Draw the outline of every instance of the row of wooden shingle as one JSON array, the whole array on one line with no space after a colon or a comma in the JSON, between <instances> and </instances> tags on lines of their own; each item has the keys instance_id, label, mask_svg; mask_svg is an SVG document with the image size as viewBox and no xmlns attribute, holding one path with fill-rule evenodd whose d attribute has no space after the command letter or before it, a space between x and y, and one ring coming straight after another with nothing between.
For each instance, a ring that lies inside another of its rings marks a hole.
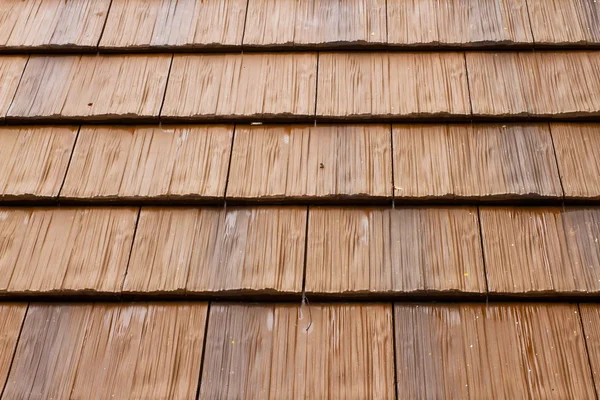
<instances>
[{"instance_id":1,"label":"row of wooden shingle","mask_svg":"<svg viewBox=\"0 0 600 400\"><path fill-rule=\"evenodd\" d=\"M374 46L452 46L563 45L600 45L600 28L596 17L600 14L600 5L594 0L447 0L442 3L430 0L407 1L399 0L233 0L211 1L181 0L80 0L58 1L30 0L4 0L0 7L0 50L25 50L29 51L53 49L88 50L93 49L130 51L136 49L208 49L264 47L273 48L307 47Z\"/></svg>"},{"instance_id":2,"label":"row of wooden shingle","mask_svg":"<svg viewBox=\"0 0 600 400\"><path fill-rule=\"evenodd\" d=\"M48 399L87 398L198 399L399 399L434 398L487 399L500 398L523 399L595 399L596 388L600 389L600 306L593 304L318 304L307 306L288 304L188 303L55 304L0 304L2 345L0 349L0 384L4 385L3 399L31 398Z\"/></svg>"},{"instance_id":3,"label":"row of wooden shingle","mask_svg":"<svg viewBox=\"0 0 600 400\"><path fill-rule=\"evenodd\" d=\"M151 121L202 120L206 121L243 120L250 122L287 119L306 121L338 119L353 120L434 118L439 119L550 117L568 118L600 115L600 51L578 52L478 53L280 53L201 55L69 56L0 56L0 115L14 121Z\"/></svg>"},{"instance_id":4,"label":"row of wooden shingle","mask_svg":"<svg viewBox=\"0 0 600 400\"><path fill-rule=\"evenodd\" d=\"M529 200L550 201L600 200L600 124L542 123L538 124L424 125L389 125L245 126L205 125L119 126L46 127L40 126L0 128L0 158L4 167L0 171L0 201L111 203L154 203L192 202L208 204L222 204L226 201L299 204L305 202L344 203L366 201L386 203L408 201L512 201Z\"/></svg>"},{"instance_id":5,"label":"row of wooden shingle","mask_svg":"<svg viewBox=\"0 0 600 400\"><path fill-rule=\"evenodd\" d=\"M533 295L580 296L600 294L600 209L595 207L538 208L488 207L364 208L294 207L162 208L70 208L0 208L0 292L6 295L56 295L139 294L152 297L161 294L207 296L230 295L234 296L263 295L300 297L303 290L310 295L355 298L362 296L466 296L504 295L521 297Z\"/></svg>"}]
</instances>

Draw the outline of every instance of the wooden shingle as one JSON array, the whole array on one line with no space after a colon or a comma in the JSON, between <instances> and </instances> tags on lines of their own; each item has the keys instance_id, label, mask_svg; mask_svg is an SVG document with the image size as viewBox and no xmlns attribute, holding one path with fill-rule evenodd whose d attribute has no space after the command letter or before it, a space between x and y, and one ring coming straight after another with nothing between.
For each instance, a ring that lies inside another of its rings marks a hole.
<instances>
[{"instance_id":1,"label":"wooden shingle","mask_svg":"<svg viewBox=\"0 0 600 400\"><path fill-rule=\"evenodd\" d=\"M29 60L13 102L8 113L8 117L36 120L69 120L104 121L114 119L133 119L148 120L157 118L162 103L171 59L171 55L150 55L126 56L32 56Z\"/></svg>"},{"instance_id":2,"label":"wooden shingle","mask_svg":"<svg viewBox=\"0 0 600 400\"><path fill-rule=\"evenodd\" d=\"M216 304L211 306L208 324L203 373L201 378L199 399L229 398L234 399L395 399L393 358L392 308L388 305L371 304L367 305L335 304L301 307L294 305L244 305Z\"/></svg>"},{"instance_id":3,"label":"wooden shingle","mask_svg":"<svg viewBox=\"0 0 600 400\"><path fill-rule=\"evenodd\" d=\"M310 117L314 116L316 84L317 55L312 53L245 54L208 55L175 55L173 61L161 117L168 119L211 119L215 117L234 119L289 118Z\"/></svg>"},{"instance_id":4,"label":"wooden shingle","mask_svg":"<svg viewBox=\"0 0 600 400\"><path fill-rule=\"evenodd\" d=\"M596 45L600 44L600 3L596 0L528 0L529 11L535 43L539 45L565 45L580 44L587 45L592 44Z\"/></svg>"},{"instance_id":5,"label":"wooden shingle","mask_svg":"<svg viewBox=\"0 0 600 400\"><path fill-rule=\"evenodd\" d=\"M176 48L218 48L234 46L240 46L243 34L247 0L204 1L190 0L170 0L158 1L136 0L113 0L100 45L101 48L134 50Z\"/></svg>"},{"instance_id":6,"label":"wooden shingle","mask_svg":"<svg viewBox=\"0 0 600 400\"><path fill-rule=\"evenodd\" d=\"M465 117L470 114L469 98L464 57L462 53L320 53L319 58L318 89L317 98L317 117L329 119L339 118L348 119L438 117Z\"/></svg>"},{"instance_id":7,"label":"wooden shingle","mask_svg":"<svg viewBox=\"0 0 600 400\"><path fill-rule=\"evenodd\" d=\"M20 127L18 128L0 128L0 159L2 163L0 170L0 200L16 200L50 198L55 198L58 194L65 176L77 134L77 127Z\"/></svg>"},{"instance_id":8,"label":"wooden shingle","mask_svg":"<svg viewBox=\"0 0 600 400\"><path fill-rule=\"evenodd\" d=\"M0 305L0 384L4 388L11 366L23 322L27 308L27 304L11 303L4 303Z\"/></svg>"},{"instance_id":9,"label":"wooden shingle","mask_svg":"<svg viewBox=\"0 0 600 400\"><path fill-rule=\"evenodd\" d=\"M542 208L482 207L480 211L482 234L488 284L490 293L499 294L558 294L562 295L600 293L600 209L575 207L559 208Z\"/></svg>"},{"instance_id":10,"label":"wooden shingle","mask_svg":"<svg viewBox=\"0 0 600 400\"><path fill-rule=\"evenodd\" d=\"M394 173L395 198L421 199L453 198L486 200L527 199L548 197L561 199L562 193L550 132L547 124L507 125L487 125L397 125L393 126Z\"/></svg>"},{"instance_id":11,"label":"wooden shingle","mask_svg":"<svg viewBox=\"0 0 600 400\"><path fill-rule=\"evenodd\" d=\"M94 127L88 126L81 129L61 194L62 198L93 200L117 200L180 199L211 200L220 199L224 196L233 130L232 126L123 127Z\"/></svg>"},{"instance_id":12,"label":"wooden shingle","mask_svg":"<svg viewBox=\"0 0 600 400\"><path fill-rule=\"evenodd\" d=\"M580 308L583 331L585 336L588 353L596 390L598 393L600 390L600 308L598 304L580 304Z\"/></svg>"},{"instance_id":13,"label":"wooden shingle","mask_svg":"<svg viewBox=\"0 0 600 400\"><path fill-rule=\"evenodd\" d=\"M0 120L4 119L16 93L19 83L28 60L28 56L2 56L0 59L0 82L3 82L0 86Z\"/></svg>"},{"instance_id":14,"label":"wooden shingle","mask_svg":"<svg viewBox=\"0 0 600 400\"><path fill-rule=\"evenodd\" d=\"M391 198L392 172L390 130L389 125L353 125L349 126L336 126L250 127L236 127L227 194L227 198L262 200L268 199L289 200L330 199L336 200L349 198L356 199L364 199Z\"/></svg>"}]
</instances>

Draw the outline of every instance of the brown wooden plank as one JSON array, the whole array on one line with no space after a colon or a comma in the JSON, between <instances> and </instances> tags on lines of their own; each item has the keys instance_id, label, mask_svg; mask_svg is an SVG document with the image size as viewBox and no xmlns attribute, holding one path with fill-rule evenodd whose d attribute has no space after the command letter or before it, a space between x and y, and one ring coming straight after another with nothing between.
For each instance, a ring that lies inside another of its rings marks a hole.
<instances>
[{"instance_id":1,"label":"brown wooden plank","mask_svg":"<svg viewBox=\"0 0 600 400\"><path fill-rule=\"evenodd\" d=\"M111 1L107 0L71 0L67 1L53 0L3 0L0 4L0 50L29 50L77 48L92 48L96 47L100 39Z\"/></svg>"},{"instance_id":2,"label":"brown wooden plank","mask_svg":"<svg viewBox=\"0 0 600 400\"><path fill-rule=\"evenodd\" d=\"M144 208L141 213L130 263L124 285L124 291L138 293L192 292L197 293L260 293L265 294L300 293L302 288L306 218L307 209L303 207L285 207L247 208L166 209Z\"/></svg>"},{"instance_id":3,"label":"brown wooden plank","mask_svg":"<svg viewBox=\"0 0 600 400\"><path fill-rule=\"evenodd\" d=\"M600 52L539 52L505 53L466 53L473 115L482 117L523 116L548 117L580 117L600 115L600 77ZM512 84L498 84L498 82L509 82Z\"/></svg>"},{"instance_id":4,"label":"brown wooden plank","mask_svg":"<svg viewBox=\"0 0 600 400\"><path fill-rule=\"evenodd\" d=\"M268 199L288 200L327 199L360 199L391 198L391 185L392 181L390 127L382 125L353 125L349 126L336 126L252 127L236 127L228 186L227 198L263 200Z\"/></svg>"},{"instance_id":5,"label":"brown wooden plank","mask_svg":"<svg viewBox=\"0 0 600 400\"><path fill-rule=\"evenodd\" d=\"M201 358L207 307L205 303L183 304L174 303L162 304L142 304L106 304L32 305L27 314L4 395L5 398L32 398L57 399L70 398L103 399L116 398L161 399L188 399L196 394Z\"/></svg>"},{"instance_id":6,"label":"brown wooden plank","mask_svg":"<svg viewBox=\"0 0 600 400\"><path fill-rule=\"evenodd\" d=\"M488 200L553 197L560 199L563 195L555 159L551 135L547 124L505 125L472 125L394 125L393 130L395 197L413 199L454 198Z\"/></svg>"},{"instance_id":7,"label":"brown wooden plank","mask_svg":"<svg viewBox=\"0 0 600 400\"><path fill-rule=\"evenodd\" d=\"M550 125L562 183L566 197L573 199L600 199L600 124L574 124L554 123Z\"/></svg>"},{"instance_id":8,"label":"brown wooden plank","mask_svg":"<svg viewBox=\"0 0 600 400\"><path fill-rule=\"evenodd\" d=\"M312 53L280 53L276 54L182 55L175 55L173 61L161 117L169 118L190 119L210 119L215 117L230 118L267 118L306 117L314 115L315 101L317 55Z\"/></svg>"},{"instance_id":9,"label":"brown wooden plank","mask_svg":"<svg viewBox=\"0 0 600 400\"><path fill-rule=\"evenodd\" d=\"M132 241L134 228L137 216L137 208L54 208L50 209L36 208L5 208L0 210L0 290L10 294L27 293L52 293L56 294L98 292L104 293L120 291L124 277Z\"/></svg>"},{"instance_id":10,"label":"brown wooden plank","mask_svg":"<svg viewBox=\"0 0 600 400\"><path fill-rule=\"evenodd\" d=\"M395 311L396 359L399 399L432 398L475 399L596 399L586 352L585 344L576 305L556 304L534 304L456 304L452 305L408 304L396 304Z\"/></svg>"},{"instance_id":11,"label":"brown wooden plank","mask_svg":"<svg viewBox=\"0 0 600 400\"><path fill-rule=\"evenodd\" d=\"M394 384L392 330L392 311L390 305L366 304L356 305L344 304L314 305L303 307L292 305L239 305L217 304L211 306L203 371L199 399L231 398L260 399L303 399L307 398L324 399L395 399Z\"/></svg>"},{"instance_id":12,"label":"brown wooden plank","mask_svg":"<svg viewBox=\"0 0 600 400\"><path fill-rule=\"evenodd\" d=\"M188 199L201 200L222 199L224 195L233 133L233 126L201 126L143 127L96 127L88 126L81 129L62 191L60 197L72 199L101 200Z\"/></svg>"},{"instance_id":13,"label":"brown wooden plank","mask_svg":"<svg viewBox=\"0 0 600 400\"><path fill-rule=\"evenodd\" d=\"M544 45L595 44L600 44L600 3L596 0L528 0L529 11L533 33L536 44Z\"/></svg>"},{"instance_id":14,"label":"brown wooden plank","mask_svg":"<svg viewBox=\"0 0 600 400\"><path fill-rule=\"evenodd\" d=\"M583 332L585 336L587 349L589 357L590 364L597 393L600 392L600 307L596 304L580 304L581 319L583 326Z\"/></svg>"},{"instance_id":15,"label":"brown wooden plank","mask_svg":"<svg viewBox=\"0 0 600 400\"><path fill-rule=\"evenodd\" d=\"M481 1L465 0L450 0L442 2L434 0L387 0L388 16L388 41L389 45L410 46L441 46L464 47L527 44L532 46L533 42L527 11L527 5L525 0L485 0Z\"/></svg>"},{"instance_id":16,"label":"brown wooden plank","mask_svg":"<svg viewBox=\"0 0 600 400\"><path fill-rule=\"evenodd\" d=\"M489 289L490 293L509 294L579 294L598 293L600 289L600 209L578 207L556 208L513 208L503 207L485 208L480 209L483 243Z\"/></svg>"},{"instance_id":17,"label":"brown wooden plank","mask_svg":"<svg viewBox=\"0 0 600 400\"><path fill-rule=\"evenodd\" d=\"M28 58L27 56L4 56L0 58L0 82L3 82L0 86L0 120L4 119L15 95Z\"/></svg>"},{"instance_id":18,"label":"brown wooden plank","mask_svg":"<svg viewBox=\"0 0 600 400\"><path fill-rule=\"evenodd\" d=\"M470 109L464 57L462 53L320 53L319 58L317 117L366 119L371 118L450 117L463 117L470 114Z\"/></svg>"},{"instance_id":19,"label":"brown wooden plank","mask_svg":"<svg viewBox=\"0 0 600 400\"><path fill-rule=\"evenodd\" d=\"M246 0L208 1L182 0L149 1L145 0L113 0L100 45L101 48L122 49L183 48L217 48L229 46L240 46L244 28L244 20L246 13Z\"/></svg>"},{"instance_id":20,"label":"brown wooden plank","mask_svg":"<svg viewBox=\"0 0 600 400\"><path fill-rule=\"evenodd\" d=\"M244 45L249 46L282 47L302 46L321 47L347 45L360 45L383 44L387 41L386 18L386 4L384 0L323 0L307 1L285 0L249 0L244 37Z\"/></svg>"},{"instance_id":21,"label":"brown wooden plank","mask_svg":"<svg viewBox=\"0 0 600 400\"><path fill-rule=\"evenodd\" d=\"M167 55L114 56L31 56L13 102L8 113L8 117L44 120L61 119L103 121L113 119L148 119L157 118L163 99L171 56Z\"/></svg>"},{"instance_id":22,"label":"brown wooden plank","mask_svg":"<svg viewBox=\"0 0 600 400\"><path fill-rule=\"evenodd\" d=\"M0 170L0 200L18 200L48 198L53 198L57 197L67 171L67 168L77 133L77 127L20 127L16 128L0 128L0 156L3 166Z\"/></svg>"},{"instance_id":23,"label":"brown wooden plank","mask_svg":"<svg viewBox=\"0 0 600 400\"><path fill-rule=\"evenodd\" d=\"M21 329L27 308L27 304L13 303L4 303L0 305L0 384L3 388L6 383L19 337Z\"/></svg>"},{"instance_id":24,"label":"brown wooden plank","mask_svg":"<svg viewBox=\"0 0 600 400\"><path fill-rule=\"evenodd\" d=\"M355 295L459 292L482 293L486 290L476 208L398 208L394 209L338 208L315 207L310 209L306 269L306 292L332 295L350 293Z\"/></svg>"}]
</instances>

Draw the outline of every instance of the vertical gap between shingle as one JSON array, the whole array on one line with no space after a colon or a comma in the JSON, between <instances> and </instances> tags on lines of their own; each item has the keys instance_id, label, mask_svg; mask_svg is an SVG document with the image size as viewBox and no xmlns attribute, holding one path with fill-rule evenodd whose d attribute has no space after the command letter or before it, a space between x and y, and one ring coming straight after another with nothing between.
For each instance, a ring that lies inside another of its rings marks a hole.
<instances>
[{"instance_id":1,"label":"vertical gap between shingle","mask_svg":"<svg viewBox=\"0 0 600 400\"><path fill-rule=\"evenodd\" d=\"M4 393L9 379L11 370L15 359L18 346L23 330L26 318L30 307L30 303L27 303L26 308L17 337L14 347L12 356L7 372L6 378L4 384L0 393L0 398L4 398Z\"/></svg>"},{"instance_id":2,"label":"vertical gap between shingle","mask_svg":"<svg viewBox=\"0 0 600 400\"><path fill-rule=\"evenodd\" d=\"M107 10L106 17L101 31L96 47L97 52L99 52L99 46L103 36L107 23L110 13L113 1L114 0L110 0L109 6Z\"/></svg>"},{"instance_id":3,"label":"vertical gap between shingle","mask_svg":"<svg viewBox=\"0 0 600 400\"><path fill-rule=\"evenodd\" d=\"M206 348L208 337L209 320L212 302L208 302L207 306L205 326L204 329L204 338L202 347L202 351L197 387L195 399L199 399L201 385L205 359L206 357Z\"/></svg>"},{"instance_id":4,"label":"vertical gap between shingle","mask_svg":"<svg viewBox=\"0 0 600 400\"><path fill-rule=\"evenodd\" d=\"M559 165L556 151L556 147L554 141L553 134L550 123L548 123L548 127L551 140L552 147L553 149L553 153L555 160L558 175L562 193L563 209L566 196L566 193L564 187L562 176Z\"/></svg>"},{"instance_id":5,"label":"vertical gap between shingle","mask_svg":"<svg viewBox=\"0 0 600 400\"><path fill-rule=\"evenodd\" d=\"M396 327L395 309L395 305L392 301L391 305L392 317L392 334L393 354L393 358L394 380L394 392L396 400L400 399L399 398L398 389L397 358Z\"/></svg>"},{"instance_id":6,"label":"vertical gap between shingle","mask_svg":"<svg viewBox=\"0 0 600 400\"><path fill-rule=\"evenodd\" d=\"M535 50L535 38L533 30L533 25L531 19L531 15L529 7L529 0L525 0L526 11L527 13L528 19L531 35L533 47L534 47L533 50Z\"/></svg>"},{"instance_id":7,"label":"vertical gap between shingle","mask_svg":"<svg viewBox=\"0 0 600 400\"><path fill-rule=\"evenodd\" d=\"M385 3L385 9L386 35L386 40L385 45L389 44L389 31L388 12L388 0L386 0Z\"/></svg>"},{"instance_id":8,"label":"vertical gap between shingle","mask_svg":"<svg viewBox=\"0 0 600 400\"><path fill-rule=\"evenodd\" d=\"M487 269L487 265L484 246L484 242L482 225L481 221L480 206L477 206L477 211L478 225L480 236L480 244L482 257L484 277L485 279L486 301L487 306L489 295L489 287Z\"/></svg>"},{"instance_id":9,"label":"vertical gap between shingle","mask_svg":"<svg viewBox=\"0 0 600 400\"><path fill-rule=\"evenodd\" d=\"M172 57L170 63L167 75L167 79L165 85L165 87L161 104L158 115L159 121L159 126L162 130L162 118L161 118L164 105L166 97L168 86L170 80L170 76L175 53L172 53Z\"/></svg>"},{"instance_id":10,"label":"vertical gap between shingle","mask_svg":"<svg viewBox=\"0 0 600 400\"><path fill-rule=\"evenodd\" d=\"M56 197L58 201L61 195L64 185L65 184L67 175L71 166L72 159L78 142L82 125L79 125L73 145L71 151L63 179Z\"/></svg>"},{"instance_id":11,"label":"vertical gap between shingle","mask_svg":"<svg viewBox=\"0 0 600 400\"><path fill-rule=\"evenodd\" d=\"M470 88L470 83L468 67L466 56L466 52L463 52L465 70L467 82L467 87L469 99L470 113L471 119L471 123L473 123L473 111L472 100L472 96Z\"/></svg>"},{"instance_id":12,"label":"vertical gap between shingle","mask_svg":"<svg viewBox=\"0 0 600 400\"><path fill-rule=\"evenodd\" d=\"M241 45L242 53L243 55L244 43L245 35L247 20L248 16L249 4L250 0L247 0L245 13L243 29L241 41Z\"/></svg>"},{"instance_id":13,"label":"vertical gap between shingle","mask_svg":"<svg viewBox=\"0 0 600 400\"><path fill-rule=\"evenodd\" d=\"M225 191L224 189L223 200L226 206L226 202L228 186L230 178L232 159L234 142L237 128L237 124L234 124L233 129L231 141L229 159L227 172L226 176Z\"/></svg>"},{"instance_id":14,"label":"vertical gap between shingle","mask_svg":"<svg viewBox=\"0 0 600 400\"><path fill-rule=\"evenodd\" d=\"M599 396L596 386L591 360L587 338L583 321L583 316L581 310L580 303L577 303L577 305L579 316L580 324L582 332L586 353L587 358L590 372L592 384L594 388L595 398L598 400Z\"/></svg>"},{"instance_id":15,"label":"vertical gap between shingle","mask_svg":"<svg viewBox=\"0 0 600 400\"><path fill-rule=\"evenodd\" d=\"M124 286L131 260L134 245L137 233L141 212L142 207L138 207L138 212L135 224L134 225L134 231L132 236L132 240L129 253L125 272L123 276L123 280L121 284L121 289L119 294L122 294Z\"/></svg>"},{"instance_id":16,"label":"vertical gap between shingle","mask_svg":"<svg viewBox=\"0 0 600 400\"><path fill-rule=\"evenodd\" d=\"M390 124L390 133L391 155L391 160L392 190L392 209L395 209L395 190L396 190L394 170L394 151L393 130L393 124Z\"/></svg>"},{"instance_id":17,"label":"vertical gap between shingle","mask_svg":"<svg viewBox=\"0 0 600 400\"><path fill-rule=\"evenodd\" d=\"M320 52L317 52L316 72L315 77L315 101L313 118L314 120L314 126L318 125L317 124L316 115L317 117L317 111L318 91L318 84L319 70L319 66Z\"/></svg>"},{"instance_id":18,"label":"vertical gap between shingle","mask_svg":"<svg viewBox=\"0 0 600 400\"><path fill-rule=\"evenodd\" d=\"M16 88L12 98L10 102L5 115L2 116L6 119L18 92L25 72L28 65L28 63L31 57L31 54L29 54L24 66Z\"/></svg>"},{"instance_id":19,"label":"vertical gap between shingle","mask_svg":"<svg viewBox=\"0 0 600 400\"><path fill-rule=\"evenodd\" d=\"M306 280L307 261L308 247L308 234L309 224L310 206L307 206L306 210L307 210L305 229L304 258L303 268L302 283L302 302L303 304L306 298L305 292Z\"/></svg>"}]
</instances>

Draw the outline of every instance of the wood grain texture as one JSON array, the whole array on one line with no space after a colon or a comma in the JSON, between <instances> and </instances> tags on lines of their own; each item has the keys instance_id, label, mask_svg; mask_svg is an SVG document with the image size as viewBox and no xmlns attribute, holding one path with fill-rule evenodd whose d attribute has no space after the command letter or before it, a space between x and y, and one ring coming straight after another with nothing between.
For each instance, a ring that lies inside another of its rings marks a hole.
<instances>
[{"instance_id":1,"label":"wood grain texture","mask_svg":"<svg viewBox=\"0 0 600 400\"><path fill-rule=\"evenodd\" d=\"M260 200L267 199L290 200L325 199L360 199L391 198L392 172L390 130L389 126L379 125L351 125L347 126L335 126L249 127L237 127L233 146L227 198Z\"/></svg>"},{"instance_id":2,"label":"wood grain texture","mask_svg":"<svg viewBox=\"0 0 600 400\"><path fill-rule=\"evenodd\" d=\"M462 53L320 53L319 60L317 106L317 117L353 119L413 117L459 117L469 115L470 109L464 57Z\"/></svg>"},{"instance_id":3,"label":"wood grain texture","mask_svg":"<svg viewBox=\"0 0 600 400\"><path fill-rule=\"evenodd\" d=\"M565 208L516 208L502 207L482 208L480 212L482 233L488 283L490 293L553 294L558 295L599 293L600 289L600 209L596 208L571 207Z\"/></svg>"},{"instance_id":4,"label":"wood grain texture","mask_svg":"<svg viewBox=\"0 0 600 400\"><path fill-rule=\"evenodd\" d=\"M333 294L350 293L354 295L456 292L482 293L486 290L476 208L398 208L394 209L372 208L340 208L310 207L306 270L306 293Z\"/></svg>"},{"instance_id":5,"label":"wood grain texture","mask_svg":"<svg viewBox=\"0 0 600 400\"><path fill-rule=\"evenodd\" d=\"M204 126L134 127L82 127L61 194L62 198L94 200L111 200L178 199L209 200L222 199L224 195L230 156L233 126Z\"/></svg>"},{"instance_id":6,"label":"wood grain texture","mask_svg":"<svg viewBox=\"0 0 600 400\"><path fill-rule=\"evenodd\" d=\"M395 309L396 359L399 399L431 398L474 399L596 399L586 352L585 342L576 305L558 304L534 304L471 304L433 305L396 304Z\"/></svg>"},{"instance_id":7,"label":"wood grain texture","mask_svg":"<svg viewBox=\"0 0 600 400\"><path fill-rule=\"evenodd\" d=\"M473 116L490 117L507 117L531 116L548 118L557 117L585 117L600 115L600 52L542 52L498 53L466 53Z\"/></svg>"},{"instance_id":8,"label":"wood grain texture","mask_svg":"<svg viewBox=\"0 0 600 400\"><path fill-rule=\"evenodd\" d=\"M306 1L284 0L250 0L248 4L248 11L244 36L244 46L279 47L308 46L312 47L350 45L362 45L383 44L387 41L386 18L386 5L384 0L322 0Z\"/></svg>"},{"instance_id":9,"label":"wood grain texture","mask_svg":"<svg viewBox=\"0 0 600 400\"><path fill-rule=\"evenodd\" d=\"M597 393L600 391L600 307L596 304L579 304L583 330L585 337L590 364Z\"/></svg>"},{"instance_id":10,"label":"wood grain texture","mask_svg":"<svg viewBox=\"0 0 600 400\"><path fill-rule=\"evenodd\" d=\"M190 119L210 119L216 117L233 119L248 118L278 118L305 117L314 115L316 85L317 54L308 53L247 54L207 55L175 55L173 61L161 117L169 118Z\"/></svg>"},{"instance_id":11,"label":"wood grain texture","mask_svg":"<svg viewBox=\"0 0 600 400\"><path fill-rule=\"evenodd\" d=\"M402 199L471 199L484 200L529 199L548 197L560 199L563 195L555 158L550 131L547 124L503 125L472 125L393 125L394 173L395 197Z\"/></svg>"},{"instance_id":12,"label":"wood grain texture","mask_svg":"<svg viewBox=\"0 0 600 400\"><path fill-rule=\"evenodd\" d=\"M24 293L29 294L42 293L51 294L80 293L111 293L120 291L123 281L133 238L134 228L137 217L137 209L129 208L54 208L50 209L38 208L5 208L0 211L0 291L12 294Z\"/></svg>"},{"instance_id":13,"label":"wood grain texture","mask_svg":"<svg viewBox=\"0 0 600 400\"><path fill-rule=\"evenodd\" d=\"M171 57L170 55L152 55L98 56L32 56L29 61L11 107L8 113L9 117L37 120L64 120L106 121L113 119L150 119L157 118L163 99Z\"/></svg>"},{"instance_id":14,"label":"wood grain texture","mask_svg":"<svg viewBox=\"0 0 600 400\"><path fill-rule=\"evenodd\" d=\"M596 0L528 0L529 10L533 34L536 44L545 45L600 44L600 3Z\"/></svg>"},{"instance_id":15,"label":"wood grain texture","mask_svg":"<svg viewBox=\"0 0 600 400\"><path fill-rule=\"evenodd\" d=\"M0 159L2 163L0 170L0 200L21 200L51 198L57 197L65 176L77 134L78 127L20 127L16 128L0 128Z\"/></svg>"},{"instance_id":16,"label":"wood grain texture","mask_svg":"<svg viewBox=\"0 0 600 400\"><path fill-rule=\"evenodd\" d=\"M147 293L189 292L196 293L260 293L265 294L300 293L302 288L306 218L307 209L303 207L271 207L267 208L188 209L146 208L142 209L128 270L124 285L124 292Z\"/></svg>"},{"instance_id":17,"label":"wood grain texture","mask_svg":"<svg viewBox=\"0 0 600 400\"><path fill-rule=\"evenodd\" d=\"M527 5L525 0L485 0L481 1L471 0L450 0L441 2L437 0L388 0L387 4L388 14L388 41L389 45L412 46L446 46L467 47L508 45L523 44L532 45L533 41L527 11Z\"/></svg>"},{"instance_id":18,"label":"wood grain texture","mask_svg":"<svg viewBox=\"0 0 600 400\"><path fill-rule=\"evenodd\" d=\"M2 56L0 59L0 82L3 82L0 86L0 121L4 119L12 102L19 85L19 82L26 66L28 58L27 56Z\"/></svg>"},{"instance_id":19,"label":"wood grain texture","mask_svg":"<svg viewBox=\"0 0 600 400\"><path fill-rule=\"evenodd\" d=\"M102 38L99 47L104 48L124 49L187 48L218 48L230 46L241 46L245 20L247 0L207 1L185 0L113 0Z\"/></svg>"},{"instance_id":20,"label":"wood grain texture","mask_svg":"<svg viewBox=\"0 0 600 400\"><path fill-rule=\"evenodd\" d=\"M600 124L576 124L554 123L550 125L552 133L558 166L566 198L575 199L600 199Z\"/></svg>"},{"instance_id":21,"label":"wood grain texture","mask_svg":"<svg viewBox=\"0 0 600 400\"><path fill-rule=\"evenodd\" d=\"M291 305L247 305L217 304L211 305L199 399L373 399L394 399L392 311L390 305L366 304L357 305L347 304L313 305L306 307Z\"/></svg>"},{"instance_id":22,"label":"wood grain texture","mask_svg":"<svg viewBox=\"0 0 600 400\"><path fill-rule=\"evenodd\" d=\"M27 304L17 303L4 303L0 305L0 384L3 388L6 383L21 330L27 308Z\"/></svg>"},{"instance_id":23,"label":"wood grain texture","mask_svg":"<svg viewBox=\"0 0 600 400\"><path fill-rule=\"evenodd\" d=\"M111 1L107 0L3 0L0 4L0 51L7 50L73 49L95 48L99 42Z\"/></svg>"},{"instance_id":24,"label":"wood grain texture","mask_svg":"<svg viewBox=\"0 0 600 400\"><path fill-rule=\"evenodd\" d=\"M183 304L176 303L160 304L100 304L65 304L61 305L41 304L31 305L27 314L4 396L8 398L101 399L119 398L152 399L189 399L196 394L201 358L207 307L205 303Z\"/></svg>"}]
</instances>

